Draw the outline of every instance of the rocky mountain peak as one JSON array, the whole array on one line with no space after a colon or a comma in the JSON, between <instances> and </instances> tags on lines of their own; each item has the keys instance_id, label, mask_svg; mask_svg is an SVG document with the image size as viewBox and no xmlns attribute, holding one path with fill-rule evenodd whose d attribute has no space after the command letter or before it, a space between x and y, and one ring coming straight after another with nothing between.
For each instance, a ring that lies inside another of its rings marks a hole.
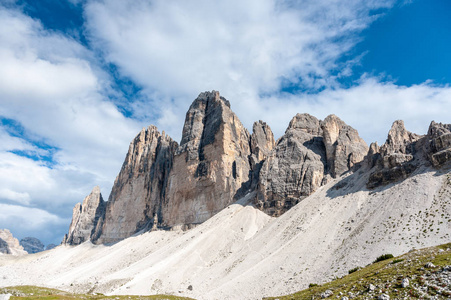
<instances>
[{"instance_id":1,"label":"rocky mountain peak","mask_svg":"<svg viewBox=\"0 0 451 300\"><path fill-rule=\"evenodd\" d=\"M45 247L43 243L38 239L33 237L26 237L20 240L20 244L24 249L24 250L30 254L39 252L44 251Z\"/></svg>"},{"instance_id":2,"label":"rocky mountain peak","mask_svg":"<svg viewBox=\"0 0 451 300\"><path fill-rule=\"evenodd\" d=\"M250 142L251 152L255 155L257 162L264 160L268 156L275 146L275 141L273 133L269 125L264 122L260 120L258 122L254 122L252 134L250 138Z\"/></svg>"},{"instance_id":3,"label":"rocky mountain peak","mask_svg":"<svg viewBox=\"0 0 451 300\"><path fill-rule=\"evenodd\" d=\"M63 244L77 245L91 239L98 225L100 220L104 214L105 207L105 203L100 192L100 189L97 185L88 196L84 199L82 203L77 203L73 210L73 215L68 234L66 234L63 240Z\"/></svg>"},{"instance_id":4,"label":"rocky mountain peak","mask_svg":"<svg viewBox=\"0 0 451 300\"><path fill-rule=\"evenodd\" d=\"M97 188L80 204L75 207L72 223L64 242L75 245L89 239L96 243L112 243L141 232L158 229L189 228L205 221L247 193L257 208L272 216L279 216L335 178L358 169L362 165L371 172L367 187L372 188L409 176L425 158L439 168L451 158L451 126L433 122L426 137L419 136L406 130L402 121L393 122L385 144L379 148L375 142L368 147L356 130L334 115L329 115L322 121L307 113L296 114L290 122L283 136L276 141L270 127L263 121L254 122L251 135L231 109L230 103L216 91L200 93L190 106L186 114L180 145L152 125L141 130L131 143L120 172L115 181L108 202L104 203ZM366 162L362 163L366 154Z\"/></svg>"},{"instance_id":5,"label":"rocky mountain peak","mask_svg":"<svg viewBox=\"0 0 451 300\"><path fill-rule=\"evenodd\" d=\"M234 201L236 193L249 179L250 166L248 156L250 155L249 134L237 117L231 110L229 102L215 91L200 94L190 107L187 113L182 134L182 140L174 158L174 165L169 177L169 188L166 195L170 201L163 211L165 225L170 227L175 226L201 223Z\"/></svg>"},{"instance_id":6,"label":"rocky mountain peak","mask_svg":"<svg viewBox=\"0 0 451 300\"><path fill-rule=\"evenodd\" d=\"M429 127L427 137L428 140L425 146L429 158L432 164L436 167L446 164L447 162L451 160L451 124L447 124L437 123L432 121Z\"/></svg>"},{"instance_id":7,"label":"rocky mountain peak","mask_svg":"<svg viewBox=\"0 0 451 300\"><path fill-rule=\"evenodd\" d=\"M421 136L407 131L402 120L398 120L393 123L388 135L386 142L381 148L383 154L391 154L396 153L407 154L411 154L413 151L413 143L417 141Z\"/></svg>"},{"instance_id":8,"label":"rocky mountain peak","mask_svg":"<svg viewBox=\"0 0 451 300\"><path fill-rule=\"evenodd\" d=\"M321 121L321 125L326 152L327 162L327 170L331 175L332 177L336 177L353 168L355 165L363 160L368 151L368 147L366 143L359 135L355 129L348 125L335 115L330 115L323 121Z\"/></svg>"},{"instance_id":9,"label":"rocky mountain peak","mask_svg":"<svg viewBox=\"0 0 451 300\"><path fill-rule=\"evenodd\" d=\"M19 242L12 234L8 229L0 229L0 254L22 255L27 254L27 253L20 244Z\"/></svg>"},{"instance_id":10,"label":"rocky mountain peak","mask_svg":"<svg viewBox=\"0 0 451 300\"><path fill-rule=\"evenodd\" d=\"M285 133L286 133L293 130L300 131L307 133L310 135L316 136L320 136L322 133L322 131L319 120L315 117L307 113L299 114L299 113L294 116L290 122L288 127Z\"/></svg>"}]
</instances>

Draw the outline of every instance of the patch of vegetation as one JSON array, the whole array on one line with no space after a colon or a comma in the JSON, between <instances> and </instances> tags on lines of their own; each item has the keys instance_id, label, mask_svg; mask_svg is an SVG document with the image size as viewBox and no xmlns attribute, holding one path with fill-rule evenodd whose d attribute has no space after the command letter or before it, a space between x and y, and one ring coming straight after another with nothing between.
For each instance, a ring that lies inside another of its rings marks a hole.
<instances>
[{"instance_id":1,"label":"patch of vegetation","mask_svg":"<svg viewBox=\"0 0 451 300\"><path fill-rule=\"evenodd\" d=\"M351 274L359 270L360 268L361 267L356 267L354 268L349 270L348 273L349 274Z\"/></svg>"},{"instance_id":2,"label":"patch of vegetation","mask_svg":"<svg viewBox=\"0 0 451 300\"><path fill-rule=\"evenodd\" d=\"M391 264L394 264L404 261L404 259L396 259L392 261Z\"/></svg>"},{"instance_id":3,"label":"patch of vegetation","mask_svg":"<svg viewBox=\"0 0 451 300\"><path fill-rule=\"evenodd\" d=\"M394 256L391 254L385 254L380 256L372 263L375 263L389 259L393 258Z\"/></svg>"},{"instance_id":4,"label":"patch of vegetation","mask_svg":"<svg viewBox=\"0 0 451 300\"><path fill-rule=\"evenodd\" d=\"M25 299L54 300L85 299L110 299L123 300L127 299L136 300L193 300L195 299L183 297L170 295L135 296L106 296L102 294L97 293L89 294L76 294L63 291L55 289L46 288L34 286L16 286L10 287L0 288L0 294L12 294L10 300L21 299Z\"/></svg>"},{"instance_id":5,"label":"patch of vegetation","mask_svg":"<svg viewBox=\"0 0 451 300\"><path fill-rule=\"evenodd\" d=\"M318 284L312 283L310 283L309 286L309 288L312 288L318 286Z\"/></svg>"},{"instance_id":6,"label":"patch of vegetation","mask_svg":"<svg viewBox=\"0 0 451 300\"><path fill-rule=\"evenodd\" d=\"M444 284L451 274L451 243L440 246L411 251L394 259L385 259L330 282L307 289L290 295L273 298L263 298L266 299L294 300L301 299L321 299L327 290L331 291L332 295L327 294L327 299L340 299L345 296L351 299L376 299L382 294L386 294L392 299L410 299L415 298L428 299L432 297L435 299L450 299L451 295L451 286ZM408 284L403 286L403 281L408 278ZM427 267L428 263L432 263L433 267Z\"/></svg>"}]
</instances>

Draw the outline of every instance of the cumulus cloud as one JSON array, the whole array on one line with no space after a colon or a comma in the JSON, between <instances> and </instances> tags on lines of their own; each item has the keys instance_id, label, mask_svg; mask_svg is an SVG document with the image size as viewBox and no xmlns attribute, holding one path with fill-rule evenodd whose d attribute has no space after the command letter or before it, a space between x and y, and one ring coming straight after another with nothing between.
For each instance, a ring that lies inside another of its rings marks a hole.
<instances>
[{"instance_id":1,"label":"cumulus cloud","mask_svg":"<svg viewBox=\"0 0 451 300\"><path fill-rule=\"evenodd\" d=\"M262 99L262 105L258 109L258 113L264 115L266 111L271 111L266 120L274 131L277 136L281 136L285 130L289 121L293 116L293 112L307 112L323 120L329 114L336 114L347 123L357 129L367 143L376 142L380 145L384 143L392 123L396 120L400 119L404 120L407 130L420 134L425 134L431 121L450 123L451 120L449 114L451 110L451 88L447 86L436 86L429 82L408 87L404 86L399 86L391 82L382 83L375 78L367 78L363 77L357 86L346 89L326 90L320 93L312 95L286 95L282 97L270 97ZM245 113L243 118L247 118Z\"/></svg>"},{"instance_id":2,"label":"cumulus cloud","mask_svg":"<svg viewBox=\"0 0 451 300\"><path fill-rule=\"evenodd\" d=\"M96 63L92 52L71 38L57 32L45 30L40 22L25 15L18 9L4 7L0 6L0 60L2 64L0 71L0 116L2 120L13 120L14 125L0 125L0 137L2 141L0 148L0 203L17 204L24 206L22 218L26 218L36 207L63 220L70 216L74 203L82 200L94 185L100 185L105 196L107 196L125 155L129 142L143 125L138 122L125 118L106 96L109 92L109 75L102 71ZM6 217L12 210L2 210L1 226L13 230L21 226L21 219ZM20 134L11 133L18 125L20 129ZM42 217L42 224L51 219ZM55 239L61 239L54 234Z\"/></svg>"},{"instance_id":3,"label":"cumulus cloud","mask_svg":"<svg viewBox=\"0 0 451 300\"><path fill-rule=\"evenodd\" d=\"M151 100L146 103L154 109L161 107L159 125L171 127L167 130L178 138L184 117L174 120L173 115L182 116L191 101L202 91L215 89L230 98L257 106L261 95L278 92L283 85L292 84L308 89L337 86L335 71L356 62L352 60L339 64L337 60L354 46L358 39L357 33L368 26L376 17L369 14L373 9L390 7L393 1L295 1L256 0L242 1L237 0L212 2L204 0L182 1L91 1L86 5L87 27L93 42L109 61L119 66L121 72L142 86ZM176 122L178 126L171 126L168 121ZM242 106L234 104L239 112Z\"/></svg>"}]
</instances>

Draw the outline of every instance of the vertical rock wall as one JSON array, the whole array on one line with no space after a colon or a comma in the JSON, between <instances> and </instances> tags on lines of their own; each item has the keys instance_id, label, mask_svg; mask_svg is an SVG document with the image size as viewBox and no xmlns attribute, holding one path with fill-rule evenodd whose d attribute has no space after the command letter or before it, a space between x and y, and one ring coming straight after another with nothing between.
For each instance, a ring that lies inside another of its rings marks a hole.
<instances>
[{"instance_id":1,"label":"vertical rock wall","mask_svg":"<svg viewBox=\"0 0 451 300\"><path fill-rule=\"evenodd\" d=\"M73 215L68 234L66 234L63 240L63 244L77 245L89 240L90 240L94 232L99 221L104 215L105 203L100 192L100 189L97 185L88 196L84 199L83 203L77 203L73 210Z\"/></svg>"},{"instance_id":2,"label":"vertical rock wall","mask_svg":"<svg viewBox=\"0 0 451 300\"><path fill-rule=\"evenodd\" d=\"M169 178L166 201L163 207L163 219L164 225L169 227L178 226L186 226L203 222L233 202L235 194L240 187L249 180L250 167L248 158L250 154L249 134L237 117L230 109L230 103L214 91L200 94L190 107L187 113L183 130L181 143L174 157L174 163Z\"/></svg>"}]
</instances>

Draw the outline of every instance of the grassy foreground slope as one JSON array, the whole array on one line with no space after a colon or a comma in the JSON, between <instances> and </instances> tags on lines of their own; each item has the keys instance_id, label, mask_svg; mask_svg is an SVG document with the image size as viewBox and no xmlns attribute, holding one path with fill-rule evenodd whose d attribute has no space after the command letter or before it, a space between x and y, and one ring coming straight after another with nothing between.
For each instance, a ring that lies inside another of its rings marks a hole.
<instances>
[{"instance_id":1,"label":"grassy foreground slope","mask_svg":"<svg viewBox=\"0 0 451 300\"><path fill-rule=\"evenodd\" d=\"M42 300L77 299L113 299L120 300L124 299L139 300L194 300L190 298L176 296L168 295L137 296L107 296L100 294L77 294L66 292L60 290L40 287L32 286L17 286L13 287L0 288L0 294L11 294L10 300L19 299L38 299Z\"/></svg>"},{"instance_id":2,"label":"grassy foreground slope","mask_svg":"<svg viewBox=\"0 0 451 300\"><path fill-rule=\"evenodd\" d=\"M277 299L281 300L296 299L408 299L416 298L427 299L451 299L451 242L440 246L411 251L403 255L374 263L358 270L352 269L348 275L325 284L321 285L310 284L310 288L290 295L263 299Z\"/></svg>"}]
</instances>

